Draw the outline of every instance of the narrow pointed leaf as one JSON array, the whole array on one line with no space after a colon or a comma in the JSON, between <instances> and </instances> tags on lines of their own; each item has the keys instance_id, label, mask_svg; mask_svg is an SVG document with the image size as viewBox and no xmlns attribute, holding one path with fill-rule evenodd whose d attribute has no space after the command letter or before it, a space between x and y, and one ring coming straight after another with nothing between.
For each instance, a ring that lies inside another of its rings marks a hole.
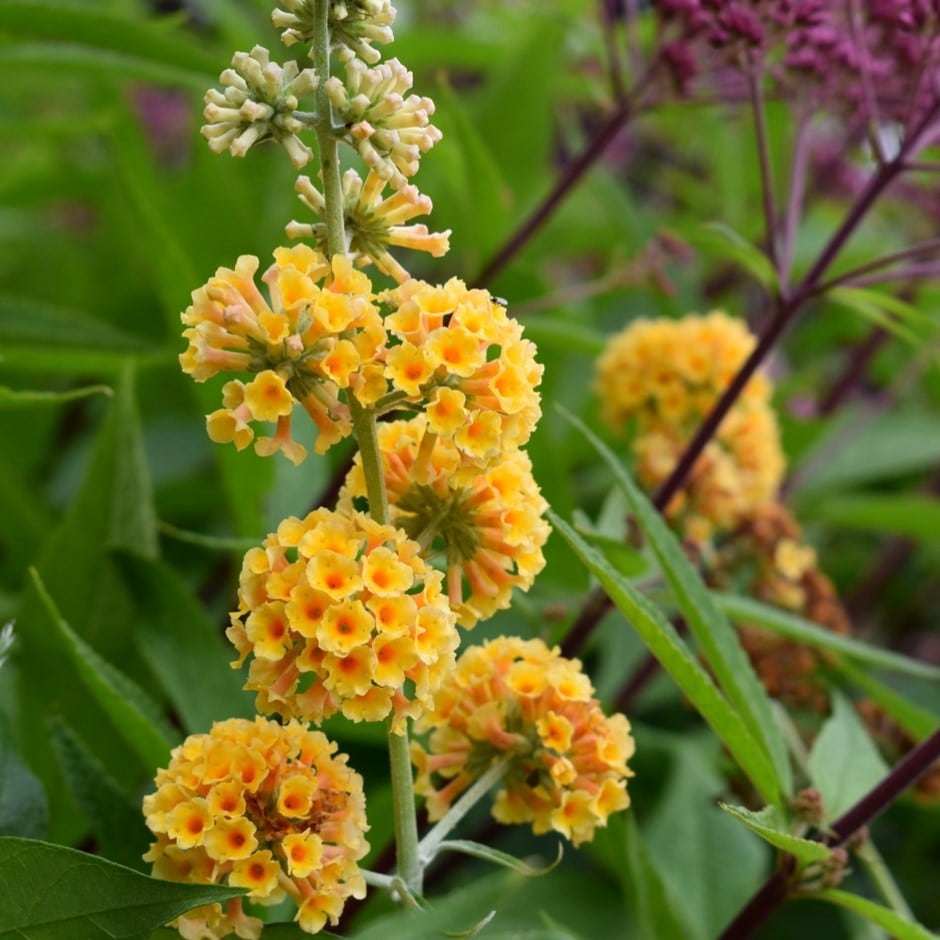
<instances>
[{"instance_id":1,"label":"narrow pointed leaf","mask_svg":"<svg viewBox=\"0 0 940 940\"><path fill-rule=\"evenodd\" d=\"M139 687L104 659L72 630L61 616L54 602L46 590L37 572L33 569L31 573L33 585L45 608L48 617L58 631L62 646L73 665L77 677L109 717L119 733L137 754L145 767L156 767L164 763L175 740L175 735L164 723L156 706Z\"/></svg>"},{"instance_id":2,"label":"narrow pointed leaf","mask_svg":"<svg viewBox=\"0 0 940 940\"><path fill-rule=\"evenodd\" d=\"M720 801L718 805L727 813L742 823L770 844L794 856L804 864L826 860L830 854L830 849L819 842L799 837L789 833L777 807L769 806L758 812L751 811L744 807L730 805Z\"/></svg>"},{"instance_id":3,"label":"narrow pointed leaf","mask_svg":"<svg viewBox=\"0 0 940 940\"><path fill-rule=\"evenodd\" d=\"M444 840L439 845L437 851L454 851L496 864L528 877L545 874L553 869L560 863L563 853L563 846L559 841L556 859L550 864L540 867L535 867L508 853L497 850L489 846L469 840Z\"/></svg>"},{"instance_id":4,"label":"narrow pointed leaf","mask_svg":"<svg viewBox=\"0 0 940 940\"><path fill-rule=\"evenodd\" d=\"M651 603L594 548L585 542L565 521L550 512L550 521L591 573L595 575L604 589L634 628L655 657L715 732L767 802L776 804L782 799L777 775L764 749L753 737L739 714L723 696L662 611Z\"/></svg>"},{"instance_id":5,"label":"narrow pointed leaf","mask_svg":"<svg viewBox=\"0 0 940 940\"><path fill-rule=\"evenodd\" d=\"M0 839L0 940L146 940L157 927L202 904L221 902L244 893L239 889L206 885L192 885L156 880L104 859L50 843L5 837Z\"/></svg>"},{"instance_id":6,"label":"narrow pointed leaf","mask_svg":"<svg viewBox=\"0 0 940 940\"><path fill-rule=\"evenodd\" d=\"M626 496L630 509L649 543L671 588L680 611L723 692L738 711L753 737L765 750L774 767L784 797L792 792L792 774L786 744L772 711L766 691L756 675L734 629L714 602L703 582L664 520L637 486L615 455L581 420L567 413L567 418L588 440L608 465Z\"/></svg>"},{"instance_id":7,"label":"narrow pointed leaf","mask_svg":"<svg viewBox=\"0 0 940 940\"><path fill-rule=\"evenodd\" d=\"M850 910L883 928L896 940L937 940L937 935L919 924L911 921L891 909L854 894L836 889L825 889L812 896Z\"/></svg>"},{"instance_id":8,"label":"narrow pointed leaf","mask_svg":"<svg viewBox=\"0 0 940 940\"><path fill-rule=\"evenodd\" d=\"M712 593L715 603L731 618L763 627L776 634L819 648L842 654L849 658L903 674L934 681L940 681L940 667L867 644L859 640L835 633L799 616L749 598L723 593Z\"/></svg>"},{"instance_id":9,"label":"narrow pointed leaf","mask_svg":"<svg viewBox=\"0 0 940 940\"><path fill-rule=\"evenodd\" d=\"M15 749L13 740L4 722L0 721L0 835L40 838L44 837L48 818L48 806L42 785L23 761Z\"/></svg>"},{"instance_id":10,"label":"narrow pointed leaf","mask_svg":"<svg viewBox=\"0 0 940 940\"><path fill-rule=\"evenodd\" d=\"M60 392L37 390L18 390L0 386L0 410L19 408L39 407L60 404L97 394L112 395L113 393L109 386L101 385L94 385Z\"/></svg>"}]
</instances>

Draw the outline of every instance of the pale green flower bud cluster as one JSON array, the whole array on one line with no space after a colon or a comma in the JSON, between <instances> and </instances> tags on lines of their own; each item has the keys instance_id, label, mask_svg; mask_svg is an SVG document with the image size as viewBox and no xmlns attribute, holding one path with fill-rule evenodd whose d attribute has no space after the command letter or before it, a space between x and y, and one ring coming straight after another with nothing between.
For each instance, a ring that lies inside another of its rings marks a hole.
<instances>
[{"instance_id":1,"label":"pale green flower bud cluster","mask_svg":"<svg viewBox=\"0 0 940 940\"><path fill-rule=\"evenodd\" d=\"M325 86L339 119L346 127L352 143L366 164L382 178L388 180L397 188L406 184L408 178L417 172L421 155L441 139L441 132L429 122L429 117L434 111L433 100L406 93L412 88L413 74L396 58L369 69L358 59L349 56L345 64L346 78L345 83L335 76L326 81Z\"/></svg>"},{"instance_id":2,"label":"pale green flower bud cluster","mask_svg":"<svg viewBox=\"0 0 940 940\"><path fill-rule=\"evenodd\" d=\"M296 62L290 61L283 67L271 61L267 50L256 45L250 53L238 52L234 55L231 68L225 70L219 78L225 90L210 89L205 96L206 106L204 112L207 123L201 130L213 152L219 153L227 149L235 156L243 157L253 145L271 138L285 147L295 168L302 168L312 156L312 150L296 135L305 126L296 116L300 97L315 90L318 84L318 76L313 69L299 69Z\"/></svg>"},{"instance_id":3,"label":"pale green flower bud cluster","mask_svg":"<svg viewBox=\"0 0 940 940\"><path fill-rule=\"evenodd\" d=\"M329 17L331 36L331 47L338 50L347 49L367 64L376 64L381 58L381 54L371 46L372 42L388 45L394 38L391 27L395 20L396 12L389 0L339 0L330 4ZM299 43L311 44L313 39L314 0L282 0L285 9L275 9L272 15L273 25L282 30L282 40L287 47Z\"/></svg>"}]
</instances>

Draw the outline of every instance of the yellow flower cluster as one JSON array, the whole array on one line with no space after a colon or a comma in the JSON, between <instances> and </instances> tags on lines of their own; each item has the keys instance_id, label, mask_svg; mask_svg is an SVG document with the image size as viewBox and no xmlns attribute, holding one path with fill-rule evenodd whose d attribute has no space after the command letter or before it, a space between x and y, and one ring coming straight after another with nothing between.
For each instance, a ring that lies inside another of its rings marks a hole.
<instances>
[{"instance_id":1,"label":"yellow flower cluster","mask_svg":"<svg viewBox=\"0 0 940 940\"><path fill-rule=\"evenodd\" d=\"M509 606L513 588L528 590L545 563L541 550L551 530L541 515L548 508L532 475L531 461L521 449L507 452L499 462L483 469L468 468L453 443L440 441L430 450L421 447L429 434L425 415L381 425L378 433L392 522L421 544L426 556L441 555L446 565L447 593L461 626L470 627ZM340 493L338 508L350 510L367 491L359 455Z\"/></svg>"},{"instance_id":2,"label":"yellow flower cluster","mask_svg":"<svg viewBox=\"0 0 940 940\"><path fill-rule=\"evenodd\" d=\"M637 474L642 485L652 490L667 479L702 419L706 416L754 347L754 339L743 323L717 311L704 316L690 315L678 321L637 319L612 338L598 362L595 389L599 397L602 417L615 432L634 420L633 449L638 461ZM772 499L783 475L784 463L775 415L770 405L771 385L761 373L752 378L696 464L688 482L667 508L667 515L681 524L686 536L699 543L709 539L714 529L730 529L754 507Z\"/></svg>"},{"instance_id":3,"label":"yellow flower cluster","mask_svg":"<svg viewBox=\"0 0 940 940\"><path fill-rule=\"evenodd\" d=\"M304 519L288 517L262 544L245 555L240 578L239 607L226 634L240 654L236 667L252 655L246 688L257 692L257 707L260 712L319 721L339 711L352 720L380 721L391 713L396 731L431 703L433 693L452 664L458 641L455 617L441 588L443 577L420 557L420 546L395 527L378 524L365 514L316 509Z\"/></svg>"},{"instance_id":4,"label":"yellow flower cluster","mask_svg":"<svg viewBox=\"0 0 940 940\"><path fill-rule=\"evenodd\" d=\"M606 825L608 815L629 805L625 779L633 775L626 765L635 750L629 724L622 714L605 717L593 695L593 687L576 660L567 660L540 641L503 636L478 647L468 647L435 697L435 707L419 720L417 730L431 730L427 750L414 743L411 754L418 771L416 791L426 796L430 819L440 819L455 798L500 757L511 757L492 811L499 823L531 823L536 834L557 830L577 845L592 838L596 827Z\"/></svg>"},{"instance_id":5,"label":"yellow flower cluster","mask_svg":"<svg viewBox=\"0 0 940 940\"><path fill-rule=\"evenodd\" d=\"M483 466L526 443L541 414L537 389L544 368L535 361L535 345L522 337L522 328L486 290L469 288L455 277L442 286L411 279L379 297L394 310L384 319L387 330L401 342L387 350L385 375L401 401L425 407L430 433L453 444L469 462Z\"/></svg>"},{"instance_id":6,"label":"yellow flower cluster","mask_svg":"<svg viewBox=\"0 0 940 940\"><path fill-rule=\"evenodd\" d=\"M424 224L402 225L419 215L430 213L433 207L430 198L420 193L415 186L403 185L387 198L383 198L387 182L372 169L363 180L350 168L343 176L344 222L348 243L348 252L359 268L373 264L383 273L402 283L410 277L409 272L389 253L389 246L398 246L426 252L440 258L449 250L449 230L442 233L430 233ZM284 228L288 237L310 239L319 250L325 250L327 243L326 222L311 224L293 220ZM301 201L323 219L326 214L324 197L307 176L300 176L295 185Z\"/></svg>"},{"instance_id":7,"label":"yellow flower cluster","mask_svg":"<svg viewBox=\"0 0 940 940\"><path fill-rule=\"evenodd\" d=\"M153 875L167 880L225 884L248 889L251 901L275 905L289 894L298 905L297 920L301 929L312 934L322 929L328 920L335 925L348 897L363 898L366 887L357 863L368 851L362 780L325 736L294 721L284 725L258 717L253 721L234 719L215 723L208 734L191 735L172 752L168 768L157 771L155 792L144 797L143 810L148 828L157 836L144 858L153 863ZM255 940L261 935L262 921L244 914L240 897L223 908L218 904L206 905L182 915L174 924L186 940L220 938L233 934Z\"/></svg>"},{"instance_id":8,"label":"yellow flower cluster","mask_svg":"<svg viewBox=\"0 0 940 940\"><path fill-rule=\"evenodd\" d=\"M254 372L252 381L231 380L223 389L223 408L207 416L208 435L216 442L232 442L240 450L254 439L253 421L277 422L275 434L255 441L255 452L267 456L281 449L295 464L303 460L307 452L291 435L291 416L297 400L318 426L317 451L322 452L350 432L349 408L341 396L356 390L385 346L386 336L367 276L354 270L347 256L335 256L331 262L306 245L275 250L275 262L262 277L269 290L270 304L262 295L254 281L259 259L241 255L234 270L220 268L207 284L192 293L192 303L182 315L188 347L180 357L182 369L200 383L220 372Z\"/></svg>"}]
</instances>

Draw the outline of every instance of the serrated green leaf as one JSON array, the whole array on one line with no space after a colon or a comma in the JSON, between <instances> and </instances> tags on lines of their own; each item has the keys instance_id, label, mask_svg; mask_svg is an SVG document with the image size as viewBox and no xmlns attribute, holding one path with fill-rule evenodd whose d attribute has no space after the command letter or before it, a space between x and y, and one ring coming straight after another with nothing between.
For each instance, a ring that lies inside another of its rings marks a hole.
<instances>
[{"instance_id":1,"label":"serrated green leaf","mask_svg":"<svg viewBox=\"0 0 940 940\"><path fill-rule=\"evenodd\" d=\"M713 592L712 596L715 602L729 617L738 622L755 624L777 635L789 638L816 648L827 650L864 663L900 673L940 682L940 667L873 646L856 639L835 633L796 615L749 598L730 594Z\"/></svg>"},{"instance_id":2,"label":"serrated green leaf","mask_svg":"<svg viewBox=\"0 0 940 940\"><path fill-rule=\"evenodd\" d=\"M34 568L30 570L33 585L54 627L58 632L62 646L83 685L109 717L124 740L139 756L144 767L157 767L165 763L176 737L163 721L158 708L141 689L127 677L123 675L73 632L62 617Z\"/></svg>"},{"instance_id":3,"label":"serrated green leaf","mask_svg":"<svg viewBox=\"0 0 940 940\"><path fill-rule=\"evenodd\" d=\"M556 531L562 536L591 573L595 575L610 598L633 626L652 653L715 732L767 802L776 804L780 799L780 788L776 773L764 749L753 737L739 714L723 696L662 611L653 605L594 548L586 543L566 522L550 511L549 518Z\"/></svg>"},{"instance_id":4,"label":"serrated green leaf","mask_svg":"<svg viewBox=\"0 0 940 940\"><path fill-rule=\"evenodd\" d=\"M807 768L813 785L821 794L826 821L835 819L847 810L887 774L888 768L853 708L843 696L836 694L832 697L833 714L823 725L810 752Z\"/></svg>"},{"instance_id":5,"label":"serrated green leaf","mask_svg":"<svg viewBox=\"0 0 940 940\"><path fill-rule=\"evenodd\" d=\"M249 717L253 715L253 697L243 692L241 675L230 668L229 663L234 657L232 648L223 641L219 625L212 623L173 570L161 563L126 552L115 555L119 567L130 586L136 609L140 648L145 659L166 690L172 703L179 713L187 733L207 731L213 721L234 717Z\"/></svg>"},{"instance_id":6,"label":"serrated green leaf","mask_svg":"<svg viewBox=\"0 0 940 940\"><path fill-rule=\"evenodd\" d=\"M568 413L567 418L587 439L606 463L623 491L637 523L647 539L671 588L680 611L723 692L740 714L751 735L764 749L776 772L781 793L785 797L792 792L792 773L785 741L771 709L769 699L738 639L737 634L715 603L695 569L661 516L637 486L613 453L581 420Z\"/></svg>"},{"instance_id":7,"label":"serrated green leaf","mask_svg":"<svg viewBox=\"0 0 940 940\"><path fill-rule=\"evenodd\" d=\"M48 805L41 782L28 768L15 749L14 743L4 720L0 717L0 835L30 838L45 838L48 815Z\"/></svg>"},{"instance_id":8,"label":"serrated green leaf","mask_svg":"<svg viewBox=\"0 0 940 940\"><path fill-rule=\"evenodd\" d=\"M938 935L919 924L912 922L895 911L854 894L836 889L824 889L814 894L813 897L830 902L853 912L885 929L896 940L937 940Z\"/></svg>"},{"instance_id":9,"label":"serrated green leaf","mask_svg":"<svg viewBox=\"0 0 940 940\"><path fill-rule=\"evenodd\" d=\"M744 807L730 805L718 800L720 808L739 821L771 845L794 856L804 865L825 860L830 854L830 849L822 843L793 835L787 830L786 823L777 807L769 806L756 813Z\"/></svg>"},{"instance_id":10,"label":"serrated green leaf","mask_svg":"<svg viewBox=\"0 0 940 940\"><path fill-rule=\"evenodd\" d=\"M141 858L150 840L138 799L132 799L120 789L111 776L76 734L63 720L54 718L49 723L50 740L59 762L63 777L77 805L89 821L92 831L99 841L101 854L118 863L139 869L143 864Z\"/></svg>"},{"instance_id":11,"label":"serrated green leaf","mask_svg":"<svg viewBox=\"0 0 940 940\"><path fill-rule=\"evenodd\" d=\"M61 404L67 402L97 394L112 395L112 390L109 386L101 385L93 385L61 392L34 390L19 390L0 386L0 410L16 408L17 409Z\"/></svg>"},{"instance_id":12,"label":"serrated green leaf","mask_svg":"<svg viewBox=\"0 0 940 940\"><path fill-rule=\"evenodd\" d=\"M240 889L159 881L104 859L50 843L5 837L0 839L0 940L146 940L157 927L202 904L221 902L244 893Z\"/></svg>"}]
</instances>

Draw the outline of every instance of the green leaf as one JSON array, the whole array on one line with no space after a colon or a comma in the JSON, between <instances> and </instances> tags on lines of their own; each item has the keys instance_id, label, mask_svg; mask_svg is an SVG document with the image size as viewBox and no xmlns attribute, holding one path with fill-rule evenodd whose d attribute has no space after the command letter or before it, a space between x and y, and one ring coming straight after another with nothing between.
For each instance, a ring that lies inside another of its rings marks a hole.
<instances>
[{"instance_id":1,"label":"green leaf","mask_svg":"<svg viewBox=\"0 0 940 940\"><path fill-rule=\"evenodd\" d=\"M220 626L213 623L172 569L163 564L127 552L117 554L116 560L129 585L136 606L140 648L145 659L166 690L173 705L179 712L186 732L207 731L213 721L234 717L251 717L254 713L251 697L242 691L242 674L229 667L235 651L222 639Z\"/></svg>"},{"instance_id":2,"label":"green leaf","mask_svg":"<svg viewBox=\"0 0 940 940\"><path fill-rule=\"evenodd\" d=\"M667 895L662 877L655 866L632 813L625 813L625 855L626 867L623 874L628 894L637 919L641 937L656 938L660 940L689 940L688 926L682 920L682 910L672 903Z\"/></svg>"},{"instance_id":3,"label":"green leaf","mask_svg":"<svg viewBox=\"0 0 940 940\"><path fill-rule=\"evenodd\" d=\"M555 868L561 861L563 853L562 843L558 842L558 852L555 860L547 865L539 867L532 866L510 854L470 840L444 840L437 846L437 852L446 851L453 851L483 860L509 869L527 877L531 877L546 874Z\"/></svg>"},{"instance_id":4,"label":"green leaf","mask_svg":"<svg viewBox=\"0 0 940 940\"><path fill-rule=\"evenodd\" d=\"M0 940L147 940L154 929L197 906L224 901L242 894L241 889L160 881L98 857L53 844L16 838L0 838Z\"/></svg>"},{"instance_id":5,"label":"green leaf","mask_svg":"<svg viewBox=\"0 0 940 940\"><path fill-rule=\"evenodd\" d=\"M112 390L109 386L101 385L93 385L61 392L35 390L16 390L0 386L0 410L52 405L56 405L97 394L112 395Z\"/></svg>"},{"instance_id":6,"label":"green leaf","mask_svg":"<svg viewBox=\"0 0 940 940\"><path fill-rule=\"evenodd\" d=\"M40 838L45 836L48 816L47 800L41 783L25 764L15 749L13 741L5 722L0 719L0 835Z\"/></svg>"},{"instance_id":7,"label":"green leaf","mask_svg":"<svg viewBox=\"0 0 940 940\"><path fill-rule=\"evenodd\" d=\"M30 570L33 585L59 635L61 643L74 668L76 676L109 717L124 740L137 754L146 768L163 766L177 737L164 723L158 708L139 687L109 663L84 641L74 633L62 617L34 568Z\"/></svg>"},{"instance_id":8,"label":"green leaf","mask_svg":"<svg viewBox=\"0 0 940 940\"><path fill-rule=\"evenodd\" d=\"M940 502L934 497L909 493L877 495L857 494L835 495L814 504L812 514L815 521L834 523L842 527L929 540L940 540Z\"/></svg>"},{"instance_id":9,"label":"green leaf","mask_svg":"<svg viewBox=\"0 0 940 940\"><path fill-rule=\"evenodd\" d=\"M722 690L740 714L751 735L765 750L774 767L784 798L792 792L792 775L786 744L771 709L769 699L738 639L737 634L713 600L697 572L662 517L643 494L609 448L579 419L569 414L568 419L588 440L608 465L624 493L637 523L649 542L688 626Z\"/></svg>"},{"instance_id":10,"label":"green leaf","mask_svg":"<svg viewBox=\"0 0 940 940\"><path fill-rule=\"evenodd\" d=\"M574 322L544 315L524 317L525 336L535 342L542 354L549 349L557 351L565 355L578 354L594 358L601 354L607 345L607 338L584 322Z\"/></svg>"},{"instance_id":11,"label":"green leaf","mask_svg":"<svg viewBox=\"0 0 940 940\"><path fill-rule=\"evenodd\" d=\"M808 770L813 785L821 794L826 820L832 820L844 813L887 774L888 768L853 708L844 697L836 694L832 698L833 714L823 725L812 747L808 761Z\"/></svg>"},{"instance_id":12,"label":"green leaf","mask_svg":"<svg viewBox=\"0 0 940 940\"><path fill-rule=\"evenodd\" d=\"M552 524L591 573L595 575L608 595L641 637L651 652L715 732L767 802L778 803L781 797L777 775L764 749L753 737L739 714L723 696L662 611L653 605L594 548L588 544L562 519L550 512L549 517Z\"/></svg>"},{"instance_id":13,"label":"green leaf","mask_svg":"<svg viewBox=\"0 0 940 940\"><path fill-rule=\"evenodd\" d=\"M78 807L90 822L92 831L99 841L101 854L116 862L138 868L143 864L141 857L150 841L150 834L144 822L139 800L128 797L74 731L62 719L51 719L49 723L50 738L67 785Z\"/></svg>"},{"instance_id":14,"label":"green leaf","mask_svg":"<svg viewBox=\"0 0 940 940\"><path fill-rule=\"evenodd\" d=\"M826 491L837 490L845 491L849 487L931 469L940 461L940 424L933 413L893 413L874 418L869 413L848 413L845 419L834 423L830 434L821 439L800 465L799 497L811 508L809 500Z\"/></svg>"},{"instance_id":15,"label":"green leaf","mask_svg":"<svg viewBox=\"0 0 940 940\"><path fill-rule=\"evenodd\" d=\"M168 70L169 75L178 73L180 81L200 89L217 81L220 65L212 54L206 51L180 29L181 19L169 25L139 18L131 18L70 3L7 0L0 8L0 31L17 38L60 42L67 45L66 49L77 47L100 53L119 53L126 57L160 65ZM121 72L117 72L121 80L127 77Z\"/></svg>"},{"instance_id":16,"label":"green leaf","mask_svg":"<svg viewBox=\"0 0 940 940\"><path fill-rule=\"evenodd\" d=\"M825 860L830 854L830 849L822 843L793 835L787 830L786 823L777 807L768 806L756 813L744 807L730 805L720 801L717 804L727 813L742 823L771 845L794 856L804 865Z\"/></svg>"},{"instance_id":17,"label":"green leaf","mask_svg":"<svg viewBox=\"0 0 940 940\"><path fill-rule=\"evenodd\" d=\"M603 553L625 577L636 579L650 573L651 567L645 556L640 552L623 541L593 530L586 525L576 524L575 529L589 544L600 549Z\"/></svg>"},{"instance_id":18,"label":"green leaf","mask_svg":"<svg viewBox=\"0 0 940 940\"><path fill-rule=\"evenodd\" d=\"M896 297L892 297L879 291L860 288L836 287L826 292L826 298L857 313L870 322L882 328L908 343L919 347L925 338L911 330L907 324L917 324L922 327L925 322L923 314L911 305Z\"/></svg>"},{"instance_id":19,"label":"green leaf","mask_svg":"<svg viewBox=\"0 0 940 940\"><path fill-rule=\"evenodd\" d=\"M729 617L738 622L755 624L781 636L861 662L903 674L940 682L940 667L873 646L856 639L835 633L825 629L812 622L777 608L742 596L713 592L712 596L715 602Z\"/></svg>"},{"instance_id":20,"label":"green leaf","mask_svg":"<svg viewBox=\"0 0 940 940\"><path fill-rule=\"evenodd\" d=\"M702 225L691 233L685 233L684 238L694 246L708 253L730 261L742 267L767 289L775 289L778 283L776 271L764 253L739 233L726 224L718 222L710 222Z\"/></svg>"},{"instance_id":21,"label":"green leaf","mask_svg":"<svg viewBox=\"0 0 940 940\"><path fill-rule=\"evenodd\" d=\"M859 689L883 707L888 714L897 722L900 727L917 740L922 740L934 732L940 723L940 716L916 704L867 672L844 660L835 665L839 672Z\"/></svg>"},{"instance_id":22,"label":"green leaf","mask_svg":"<svg viewBox=\"0 0 940 940\"><path fill-rule=\"evenodd\" d=\"M911 921L895 911L854 894L836 889L823 889L812 896L827 901L854 912L883 928L896 940L937 940L938 935Z\"/></svg>"}]
</instances>

